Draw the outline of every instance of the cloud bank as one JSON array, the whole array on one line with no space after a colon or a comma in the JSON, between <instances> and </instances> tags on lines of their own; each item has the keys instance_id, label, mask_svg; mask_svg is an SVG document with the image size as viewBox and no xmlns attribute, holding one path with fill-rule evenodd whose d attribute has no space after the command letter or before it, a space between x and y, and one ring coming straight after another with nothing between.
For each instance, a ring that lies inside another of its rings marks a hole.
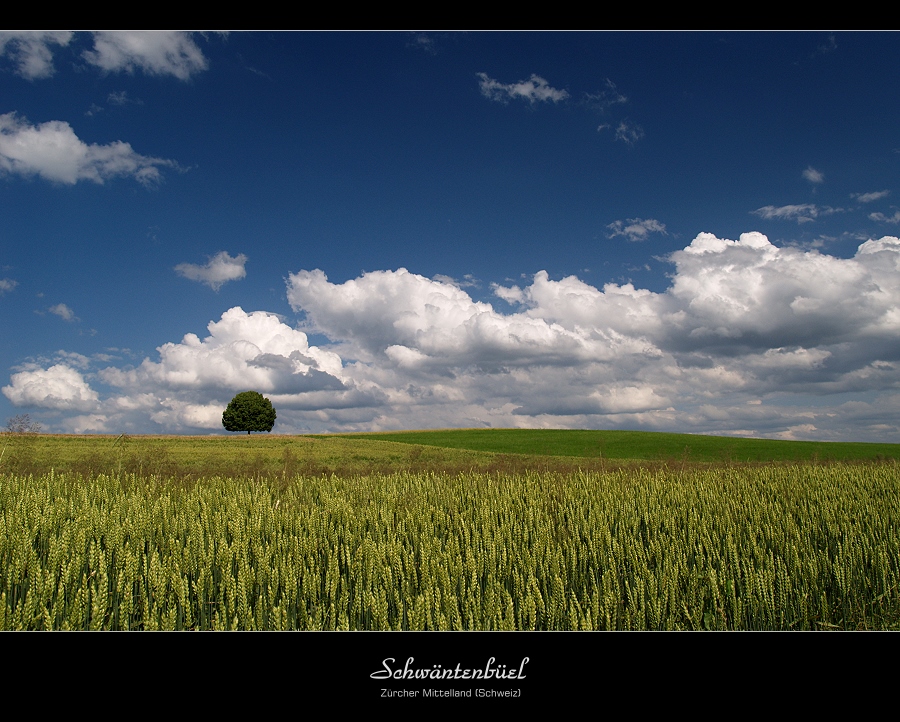
<instances>
[{"instance_id":1,"label":"cloud bank","mask_svg":"<svg viewBox=\"0 0 900 722\"><path fill-rule=\"evenodd\" d=\"M141 155L135 152L129 143L118 141L104 145L87 144L78 138L69 124L63 121L51 121L35 125L14 113L0 114L0 174L37 176L49 181L69 185L85 180L101 184L110 179L123 176L131 177L146 186L153 186L161 180L160 167L179 167L175 161Z\"/></svg>"},{"instance_id":2,"label":"cloud bank","mask_svg":"<svg viewBox=\"0 0 900 722\"><path fill-rule=\"evenodd\" d=\"M252 388L268 395L280 413L276 432L479 426L634 428L794 438L897 440L900 392L900 239L888 236L861 244L852 258L839 258L811 250L774 246L761 233L747 233L732 241L701 232L688 246L668 257L674 268L669 288L660 293L610 282L599 289L573 276L555 280L542 270L523 286L493 286L494 296L513 306L505 313L454 284L399 270L366 272L357 278L334 284L322 270L302 270L287 276L287 297L304 330L293 328L272 314L231 309L210 325L204 340L193 334L158 348L159 360L146 359L136 368L105 367L85 376L62 358L47 370L31 369L13 375L3 392L16 405L78 412L59 423L117 428L152 421L161 429L221 429L221 411L234 393ZM67 390L40 391L39 378L62 378L68 372ZM310 346L308 332L325 341Z\"/></svg>"}]
</instances>

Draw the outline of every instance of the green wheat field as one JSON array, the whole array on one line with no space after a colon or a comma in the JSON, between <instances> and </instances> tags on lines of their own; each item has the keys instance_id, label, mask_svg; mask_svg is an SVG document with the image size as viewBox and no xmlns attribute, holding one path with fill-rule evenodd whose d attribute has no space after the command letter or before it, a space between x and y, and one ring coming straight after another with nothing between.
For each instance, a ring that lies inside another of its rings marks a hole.
<instances>
[{"instance_id":1,"label":"green wheat field","mask_svg":"<svg viewBox=\"0 0 900 722\"><path fill-rule=\"evenodd\" d=\"M455 630L876 630L900 628L900 445L776 441L619 431L457 430L354 435L191 437L0 435L0 629Z\"/></svg>"}]
</instances>

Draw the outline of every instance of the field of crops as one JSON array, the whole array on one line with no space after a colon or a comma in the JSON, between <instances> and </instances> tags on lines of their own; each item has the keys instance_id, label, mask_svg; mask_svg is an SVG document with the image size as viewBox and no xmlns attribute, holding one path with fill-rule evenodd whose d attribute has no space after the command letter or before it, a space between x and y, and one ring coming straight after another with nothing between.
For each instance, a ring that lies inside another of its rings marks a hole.
<instances>
[{"instance_id":1,"label":"field of crops","mask_svg":"<svg viewBox=\"0 0 900 722\"><path fill-rule=\"evenodd\" d=\"M251 460L241 474L225 475L210 461L175 463L177 440L159 441L156 454L139 452L139 441L96 437L77 452L60 450L77 438L34 439L30 453L10 447L0 469L0 629L760 629L899 629L900 617L900 469L893 463L646 465L524 470L504 458L391 443L383 450L401 470L389 471L374 439L356 447L357 460L336 474L317 456L320 473L310 473L313 455L289 450L309 442L293 437L253 437L274 447L255 458L245 440L236 459ZM234 439L209 439L210 457L220 456ZM97 456L91 471L80 454L92 444ZM58 464L41 471L49 454ZM24 459L37 471L21 472Z\"/></svg>"}]
</instances>

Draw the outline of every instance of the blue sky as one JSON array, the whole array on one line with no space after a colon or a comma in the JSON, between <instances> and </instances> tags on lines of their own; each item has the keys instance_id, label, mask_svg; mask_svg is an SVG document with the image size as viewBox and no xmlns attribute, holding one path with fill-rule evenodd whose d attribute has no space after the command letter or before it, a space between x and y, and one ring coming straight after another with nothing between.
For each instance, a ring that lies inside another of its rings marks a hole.
<instances>
[{"instance_id":1,"label":"blue sky","mask_svg":"<svg viewBox=\"0 0 900 722\"><path fill-rule=\"evenodd\" d=\"M273 399L279 433L454 427L625 428L781 438L900 442L900 104L896 33L120 33L5 33L0 34L0 419L27 412L48 431L88 433L222 433L221 412L235 393L253 388Z\"/></svg>"}]
</instances>

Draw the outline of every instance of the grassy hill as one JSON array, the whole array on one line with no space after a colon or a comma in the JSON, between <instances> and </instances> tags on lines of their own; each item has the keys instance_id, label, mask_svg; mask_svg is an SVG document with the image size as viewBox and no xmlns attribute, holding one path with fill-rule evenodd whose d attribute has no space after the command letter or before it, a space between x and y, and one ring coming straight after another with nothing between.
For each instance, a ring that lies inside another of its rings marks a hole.
<instances>
[{"instance_id":1,"label":"grassy hill","mask_svg":"<svg viewBox=\"0 0 900 722\"><path fill-rule=\"evenodd\" d=\"M635 431L516 429L456 429L446 430L359 434L355 438L509 454L543 455L649 461L684 460L695 462L731 462L887 460L900 458L900 444L794 441L726 437Z\"/></svg>"},{"instance_id":2,"label":"grassy hill","mask_svg":"<svg viewBox=\"0 0 900 722\"><path fill-rule=\"evenodd\" d=\"M900 444L783 441L630 431L487 429L448 430L328 435L141 436L22 434L0 434L0 472L42 474L52 470L85 474L112 473L199 478L217 476L246 477L286 477L331 474L342 476L400 471L457 473L470 471L495 472L601 470L614 466L651 465L683 468L695 464L846 462L900 460Z\"/></svg>"}]
</instances>

